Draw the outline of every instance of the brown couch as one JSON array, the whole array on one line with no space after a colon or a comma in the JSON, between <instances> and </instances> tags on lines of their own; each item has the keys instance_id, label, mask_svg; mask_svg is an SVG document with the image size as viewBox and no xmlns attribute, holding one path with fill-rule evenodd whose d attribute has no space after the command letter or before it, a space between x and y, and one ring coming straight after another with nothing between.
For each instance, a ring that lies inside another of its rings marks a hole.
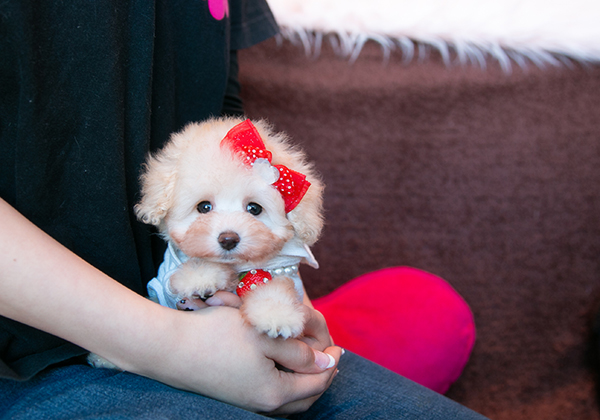
<instances>
[{"instance_id":1,"label":"brown couch","mask_svg":"<svg viewBox=\"0 0 600 420\"><path fill-rule=\"evenodd\" d=\"M241 53L240 61L244 100L249 117L266 118L304 147L328 184L325 197L327 222L323 237L314 250L322 269L302 271L310 296L319 297L362 273L389 266L406 265L424 269L445 278L471 305L477 325L478 339L471 358L462 376L446 395L494 419L600 419L590 349L589 317L600 291L600 66L573 63L569 66L539 68L531 64L525 71L514 65L511 75L504 72L491 59L485 69L474 65L446 64L434 53L406 64L399 53L393 53L387 62L377 44L367 44L355 64L335 56L327 47L316 60L286 41L280 46L272 40Z\"/></svg>"}]
</instances>

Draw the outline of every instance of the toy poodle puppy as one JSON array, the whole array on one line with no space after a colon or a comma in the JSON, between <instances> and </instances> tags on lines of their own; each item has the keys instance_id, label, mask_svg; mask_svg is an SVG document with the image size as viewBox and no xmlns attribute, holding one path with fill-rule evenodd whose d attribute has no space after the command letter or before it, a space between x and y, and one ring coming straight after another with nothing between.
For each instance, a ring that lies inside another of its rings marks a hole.
<instances>
[{"instance_id":1,"label":"toy poodle puppy","mask_svg":"<svg viewBox=\"0 0 600 420\"><path fill-rule=\"evenodd\" d=\"M323 226L322 211L322 184L300 150L290 145L285 135L275 132L263 121L255 122L234 118L215 118L205 122L188 124L181 132L174 134L162 150L149 157L141 178L141 200L135 207L136 214L141 221L155 226L168 244L158 275L148 285L149 298L162 305L181 310L195 310L197 299L205 300L219 290L234 291L242 298L241 314L246 321L271 337L296 337L302 333L305 321L302 309L303 287L298 272L299 263L305 263L317 268L317 263L309 248L316 242ZM106 366L100 357L91 354L89 362L96 366Z\"/></svg>"}]
</instances>

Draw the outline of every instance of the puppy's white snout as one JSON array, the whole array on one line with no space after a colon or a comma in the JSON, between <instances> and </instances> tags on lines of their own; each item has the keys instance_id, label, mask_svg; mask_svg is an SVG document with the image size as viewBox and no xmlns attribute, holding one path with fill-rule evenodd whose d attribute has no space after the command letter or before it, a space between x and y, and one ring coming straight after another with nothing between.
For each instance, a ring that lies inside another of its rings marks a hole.
<instances>
[{"instance_id":1,"label":"puppy's white snout","mask_svg":"<svg viewBox=\"0 0 600 420\"><path fill-rule=\"evenodd\" d=\"M240 237L237 233L229 231L221 233L218 238L218 241L222 249L229 251L236 247L240 241Z\"/></svg>"}]
</instances>

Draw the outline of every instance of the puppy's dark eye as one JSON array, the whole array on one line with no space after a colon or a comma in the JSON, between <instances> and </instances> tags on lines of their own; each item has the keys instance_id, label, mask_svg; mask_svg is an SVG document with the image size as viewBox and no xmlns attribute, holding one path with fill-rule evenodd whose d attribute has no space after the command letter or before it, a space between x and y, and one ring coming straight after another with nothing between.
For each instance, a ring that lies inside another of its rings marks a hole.
<instances>
[{"instance_id":1,"label":"puppy's dark eye","mask_svg":"<svg viewBox=\"0 0 600 420\"><path fill-rule=\"evenodd\" d=\"M197 206L197 208L198 212L203 214L207 213L211 211L213 207L211 203L208 201L201 201Z\"/></svg>"},{"instance_id":2,"label":"puppy's dark eye","mask_svg":"<svg viewBox=\"0 0 600 420\"><path fill-rule=\"evenodd\" d=\"M259 204L251 202L251 203L248 204L246 210L251 214L255 216L260 215L263 209Z\"/></svg>"}]
</instances>

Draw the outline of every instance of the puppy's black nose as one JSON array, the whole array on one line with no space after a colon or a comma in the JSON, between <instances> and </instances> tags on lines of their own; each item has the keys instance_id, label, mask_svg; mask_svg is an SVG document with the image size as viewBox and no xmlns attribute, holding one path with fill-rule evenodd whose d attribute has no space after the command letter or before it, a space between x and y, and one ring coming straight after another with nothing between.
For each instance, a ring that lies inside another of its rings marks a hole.
<instances>
[{"instance_id":1,"label":"puppy's black nose","mask_svg":"<svg viewBox=\"0 0 600 420\"><path fill-rule=\"evenodd\" d=\"M231 250L237 246L240 241L240 237L237 233L228 231L229 232L224 232L219 235L218 240L221 247L227 251Z\"/></svg>"}]
</instances>

